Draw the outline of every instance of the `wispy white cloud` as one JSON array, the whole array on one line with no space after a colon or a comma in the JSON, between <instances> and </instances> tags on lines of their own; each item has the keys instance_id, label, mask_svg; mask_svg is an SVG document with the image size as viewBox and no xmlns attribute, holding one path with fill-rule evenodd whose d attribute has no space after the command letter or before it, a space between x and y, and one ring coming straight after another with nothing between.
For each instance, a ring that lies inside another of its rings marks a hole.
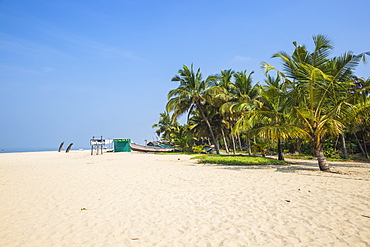
<instances>
[{"instance_id":1,"label":"wispy white cloud","mask_svg":"<svg viewBox=\"0 0 370 247\"><path fill-rule=\"evenodd\" d=\"M11 41L9 40L0 40L0 50L6 51L9 52L23 52L27 50L25 46L17 42ZM1 36L0 38L1 39Z\"/></svg>"},{"instance_id":2,"label":"wispy white cloud","mask_svg":"<svg viewBox=\"0 0 370 247\"><path fill-rule=\"evenodd\" d=\"M81 58L81 53L98 53L104 56L117 56L129 59L135 59L142 60L134 51L105 43L89 37L60 28L43 21L31 18L32 21L24 22L26 21L19 20L23 26L27 26L29 30L34 30L34 32L39 34L39 37L44 37L39 40L31 40L1 32L0 33L0 50L26 55L31 55L48 54L76 59Z\"/></svg>"},{"instance_id":3,"label":"wispy white cloud","mask_svg":"<svg viewBox=\"0 0 370 247\"><path fill-rule=\"evenodd\" d=\"M52 67L42 67L41 69L43 73L50 73L56 71L56 69Z\"/></svg>"},{"instance_id":4,"label":"wispy white cloud","mask_svg":"<svg viewBox=\"0 0 370 247\"><path fill-rule=\"evenodd\" d=\"M92 41L87 41L89 42L84 42L84 47L90 49L92 52L96 52L105 54L110 55L119 56L130 59L136 59L141 60L141 58L136 55L135 52L129 50L125 50L117 47L107 45Z\"/></svg>"},{"instance_id":5,"label":"wispy white cloud","mask_svg":"<svg viewBox=\"0 0 370 247\"><path fill-rule=\"evenodd\" d=\"M19 55L34 56L43 56L46 54L49 56L61 56L70 58L74 58L67 53L58 49L40 43L22 39L14 36L3 33L0 33L0 50L7 52L21 54Z\"/></svg>"},{"instance_id":6,"label":"wispy white cloud","mask_svg":"<svg viewBox=\"0 0 370 247\"><path fill-rule=\"evenodd\" d=\"M45 67L32 69L26 68L19 66L1 65L0 66L0 72L3 74L25 74L44 75L56 71L56 69L51 67Z\"/></svg>"},{"instance_id":7,"label":"wispy white cloud","mask_svg":"<svg viewBox=\"0 0 370 247\"><path fill-rule=\"evenodd\" d=\"M69 54L73 54L73 56L81 56L76 54L76 52L87 53L99 53L102 55L114 56L118 56L129 59L137 59L141 60L141 58L133 51L124 47L118 47L105 42L100 39L94 38L62 28L56 26L40 20L36 20L31 23L29 28L36 30L36 32L43 34L46 37L53 42L53 47ZM98 13L92 12L91 15L97 14Z\"/></svg>"},{"instance_id":8,"label":"wispy white cloud","mask_svg":"<svg viewBox=\"0 0 370 247\"><path fill-rule=\"evenodd\" d=\"M22 67L18 66L0 65L0 72L3 74L8 74L6 73L15 74L25 73L30 74L41 74L40 71L37 71Z\"/></svg>"},{"instance_id":9,"label":"wispy white cloud","mask_svg":"<svg viewBox=\"0 0 370 247\"><path fill-rule=\"evenodd\" d=\"M74 50L70 52L94 53L98 53L104 56L117 56L122 57L128 59L142 60L134 51L115 46L98 41L82 35L62 30L58 30L49 28L48 30L54 30L47 33L55 39L62 42L63 46L67 47L72 50Z\"/></svg>"},{"instance_id":10,"label":"wispy white cloud","mask_svg":"<svg viewBox=\"0 0 370 247\"><path fill-rule=\"evenodd\" d=\"M234 55L233 61L238 62L242 62L249 61L253 60L253 58L245 56L237 55L235 57Z\"/></svg>"}]
</instances>

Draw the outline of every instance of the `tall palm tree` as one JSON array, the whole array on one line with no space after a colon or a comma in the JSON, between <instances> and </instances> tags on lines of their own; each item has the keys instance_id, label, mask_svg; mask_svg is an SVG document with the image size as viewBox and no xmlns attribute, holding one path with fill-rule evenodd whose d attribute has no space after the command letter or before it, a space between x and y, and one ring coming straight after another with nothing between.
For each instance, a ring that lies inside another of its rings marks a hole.
<instances>
[{"instance_id":1,"label":"tall palm tree","mask_svg":"<svg viewBox=\"0 0 370 247\"><path fill-rule=\"evenodd\" d=\"M225 84L224 90L218 98L223 98L223 103L220 109L221 112L225 117L229 124L231 130L234 128L235 124L241 117L241 112L247 111L254 107L258 103L255 99L257 92L252 84L252 77L253 71L248 74L246 70L239 72L234 72L233 75L234 82L232 82ZM240 147L241 145L239 128L238 131L231 132L231 136L234 149L235 151L235 144L234 135L237 135L239 142ZM251 154L250 136L247 132L247 143L249 154ZM221 81L227 81L223 78L229 73L221 73ZM232 79L227 77L230 81Z\"/></svg>"},{"instance_id":2,"label":"tall palm tree","mask_svg":"<svg viewBox=\"0 0 370 247\"><path fill-rule=\"evenodd\" d=\"M277 70L280 75L290 84L292 88L289 94L291 108L295 116L297 126L309 134L315 150L319 167L321 171L330 171L330 167L325 158L323 150L323 143L326 136L336 136L341 134L345 126L343 121L338 117L339 111L345 100L349 84L347 79L352 75L353 70L364 57L366 54L354 55L350 53L346 53L338 57L328 58L333 47L330 40L326 37L322 35L318 35L313 37L315 46L313 52L309 52L304 45L298 45L294 42L295 49L291 55L285 52L280 52L272 55L282 60L284 73ZM277 69L270 65L264 62L263 66L266 73L272 69ZM350 107L349 103L344 105ZM341 98L339 103L337 98Z\"/></svg>"},{"instance_id":3,"label":"tall palm tree","mask_svg":"<svg viewBox=\"0 0 370 247\"><path fill-rule=\"evenodd\" d=\"M228 70L222 70L220 74L217 78L216 86L212 88L213 96L214 96L213 101L213 105L219 109L226 103L233 99L234 96L232 92L235 86L232 80L234 78L235 72L230 69ZM223 111L221 115L223 124L219 124L220 129L222 133L225 145L226 152L229 153L225 133L224 127L228 127L229 131L225 131L229 133L230 137L233 148L233 153L236 154L236 149L235 134L231 133L231 129L234 123L234 120L231 112Z\"/></svg>"},{"instance_id":4,"label":"tall palm tree","mask_svg":"<svg viewBox=\"0 0 370 247\"><path fill-rule=\"evenodd\" d=\"M215 137L214 132L210 123L203 109L206 99L205 94L206 96L207 89L209 89L214 81L214 77L209 77L205 80L202 79L202 75L199 68L195 73L192 63L190 69L185 65L183 65L183 68L178 71L178 75L172 78L172 81L178 82L181 84L175 89L171 90L168 94L168 102L166 108L168 112L173 112L173 118L175 121L178 117L188 111L188 118L193 110L197 109L200 113L206 123L210 133L212 141L215 147L216 153L219 154L219 150L218 143Z\"/></svg>"},{"instance_id":5,"label":"tall palm tree","mask_svg":"<svg viewBox=\"0 0 370 247\"><path fill-rule=\"evenodd\" d=\"M253 102L257 95L257 91L255 87L258 83L253 86L252 83L253 83L252 76L254 73L254 71L251 71L248 75L246 70L238 72L237 71L234 75L235 81L234 86L235 84L234 91L238 102ZM248 147L248 152L250 156L251 153L251 145L250 141L251 135L247 133L246 137L246 143ZM238 137L240 137L240 133L239 132Z\"/></svg>"}]
</instances>

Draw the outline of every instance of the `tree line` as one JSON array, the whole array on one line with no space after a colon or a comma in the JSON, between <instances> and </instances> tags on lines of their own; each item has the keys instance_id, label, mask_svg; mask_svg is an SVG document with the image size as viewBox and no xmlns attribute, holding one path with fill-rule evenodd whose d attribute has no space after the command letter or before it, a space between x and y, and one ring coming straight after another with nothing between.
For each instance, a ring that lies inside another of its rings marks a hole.
<instances>
[{"instance_id":1,"label":"tree line","mask_svg":"<svg viewBox=\"0 0 370 247\"><path fill-rule=\"evenodd\" d=\"M200 68L194 69L193 63L190 67L184 65L172 79L173 82L179 82L179 86L168 93L168 101L165 112L160 114L159 122L153 125L159 137L175 143L185 151L195 150L206 144L213 144L216 152L223 148L227 153L245 150L251 155L259 151L263 156L268 152L273 151L277 152L279 160L284 160L284 152L313 154L317 158L320 171L331 171L325 157L338 155L347 160L349 153L361 152L364 157L368 158L367 146L370 135L370 102L369 98L370 78L356 78L355 69L361 62L365 62L370 51L355 55L350 51L334 57L329 56L334 46L329 38L321 34L313 37L314 46L313 51L309 51L305 46L293 41L294 49L291 54L282 51L271 56L280 60L282 64L281 70L264 61L262 64L265 75L264 83L253 83L252 72L243 71L223 70L219 74L209 76L203 79ZM177 118L187 112L187 122L183 125L179 124Z\"/></svg>"}]
</instances>

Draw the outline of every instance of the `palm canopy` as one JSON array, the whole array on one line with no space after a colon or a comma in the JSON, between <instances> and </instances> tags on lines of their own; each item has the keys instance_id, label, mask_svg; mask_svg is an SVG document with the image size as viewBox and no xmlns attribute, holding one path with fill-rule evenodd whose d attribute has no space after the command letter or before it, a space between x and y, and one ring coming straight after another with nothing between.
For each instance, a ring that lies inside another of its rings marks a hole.
<instances>
[{"instance_id":1,"label":"palm canopy","mask_svg":"<svg viewBox=\"0 0 370 247\"><path fill-rule=\"evenodd\" d=\"M283 73L267 63L262 63L266 73L273 69L278 71L278 73L291 87L289 95L292 112L295 116L296 122L295 124L307 132L315 146L318 158L320 169L326 171L330 171L323 154L323 141L325 136L330 135L337 135L343 132L344 125L339 116L338 107L343 105L348 96L348 91L351 87L353 72L358 63L366 58L364 57L370 53L363 53L359 55L353 55L351 52L345 53L340 56L332 58L329 57L330 53L333 48L331 41L326 37L322 35L313 36L315 47L313 52L309 52L304 45L298 45L294 42L295 49L292 56L283 51L275 54L272 56L280 58L283 64ZM349 103L345 106L350 107Z\"/></svg>"},{"instance_id":2,"label":"palm canopy","mask_svg":"<svg viewBox=\"0 0 370 247\"><path fill-rule=\"evenodd\" d=\"M362 153L364 157L368 158L369 156L366 148L366 140L369 136L370 130L370 99L369 95L370 89L370 77L366 80L362 78L353 77L353 85L348 92L349 98L347 102L343 102L338 109L339 113L340 111L341 121L346 124L346 129L350 131L357 138L358 146ZM360 139L362 139L362 145L359 141L359 138L357 137L357 133L360 133Z\"/></svg>"},{"instance_id":3,"label":"palm canopy","mask_svg":"<svg viewBox=\"0 0 370 247\"><path fill-rule=\"evenodd\" d=\"M291 138L303 138L307 136L307 132L300 128L294 125L290 111L288 100L286 96L287 92L283 90L284 86L280 83L280 79L272 77L268 77L266 81L266 86L257 85L255 89L256 89L258 97L257 97L260 104L248 111L241 111L243 112L240 118L237 122L234 128L234 132L242 131L259 136L264 139L269 139L278 143L278 148L279 160L283 160L282 150L280 145L281 141Z\"/></svg>"},{"instance_id":4,"label":"palm canopy","mask_svg":"<svg viewBox=\"0 0 370 247\"><path fill-rule=\"evenodd\" d=\"M172 78L172 81L179 82L180 85L175 89L171 90L168 94L168 102L166 108L168 112L173 112L173 118L176 119L183 114L188 112L189 116L193 110L200 105L205 102L205 92L212 86L214 81L214 77L209 77L205 80L202 79L202 75L199 68L194 73L193 64L189 69L185 64L182 69L178 71L178 75Z\"/></svg>"},{"instance_id":5,"label":"palm canopy","mask_svg":"<svg viewBox=\"0 0 370 247\"><path fill-rule=\"evenodd\" d=\"M243 95L247 95L252 98L256 95L255 89L254 91L253 89L252 80L252 76L254 73L254 71L251 71L248 75L246 70L242 71L240 71L235 73L234 76L235 80L234 87L237 94L241 96Z\"/></svg>"},{"instance_id":6,"label":"palm canopy","mask_svg":"<svg viewBox=\"0 0 370 247\"><path fill-rule=\"evenodd\" d=\"M252 79L253 71L248 74L246 70L242 71L233 73L234 82L229 85L229 89L224 95L225 101L223 105L222 105L220 109L223 114L234 114L243 111L247 111L252 109L256 105L261 103L255 100L257 95L257 91L252 84Z\"/></svg>"},{"instance_id":7,"label":"palm canopy","mask_svg":"<svg viewBox=\"0 0 370 247\"><path fill-rule=\"evenodd\" d=\"M152 125L152 128L157 128L156 133L158 137L161 137L165 139L169 139L170 138L170 134L174 127L178 126L178 125L177 121L173 122L171 119L170 115L166 111L162 113L160 113L160 117L158 123Z\"/></svg>"},{"instance_id":8,"label":"palm canopy","mask_svg":"<svg viewBox=\"0 0 370 247\"><path fill-rule=\"evenodd\" d=\"M230 90L231 86L232 88L233 82L232 84L232 79L235 74L235 73L233 70L229 69L227 70L222 70L220 75L217 76L216 86L219 86L227 90Z\"/></svg>"}]
</instances>

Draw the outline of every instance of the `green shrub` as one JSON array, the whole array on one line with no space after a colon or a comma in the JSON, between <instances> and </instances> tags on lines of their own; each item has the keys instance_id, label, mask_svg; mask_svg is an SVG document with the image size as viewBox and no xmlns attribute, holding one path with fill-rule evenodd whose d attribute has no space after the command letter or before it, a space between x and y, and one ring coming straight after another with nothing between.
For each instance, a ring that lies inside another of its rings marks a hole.
<instances>
[{"instance_id":1,"label":"green shrub","mask_svg":"<svg viewBox=\"0 0 370 247\"><path fill-rule=\"evenodd\" d=\"M333 147L326 147L326 149L324 149L324 153L325 157L329 158L340 159L341 157L342 152L338 151L340 150L335 150Z\"/></svg>"},{"instance_id":2,"label":"green shrub","mask_svg":"<svg viewBox=\"0 0 370 247\"><path fill-rule=\"evenodd\" d=\"M285 157L295 159L307 159L305 160L315 159L316 157L311 155L299 154L294 154L290 155L286 155Z\"/></svg>"},{"instance_id":3,"label":"green shrub","mask_svg":"<svg viewBox=\"0 0 370 247\"><path fill-rule=\"evenodd\" d=\"M199 159L199 163L217 164L226 165L271 165L284 164L288 164L288 162L267 158L241 155L202 155L204 156L200 156L194 157L198 159Z\"/></svg>"}]
</instances>

